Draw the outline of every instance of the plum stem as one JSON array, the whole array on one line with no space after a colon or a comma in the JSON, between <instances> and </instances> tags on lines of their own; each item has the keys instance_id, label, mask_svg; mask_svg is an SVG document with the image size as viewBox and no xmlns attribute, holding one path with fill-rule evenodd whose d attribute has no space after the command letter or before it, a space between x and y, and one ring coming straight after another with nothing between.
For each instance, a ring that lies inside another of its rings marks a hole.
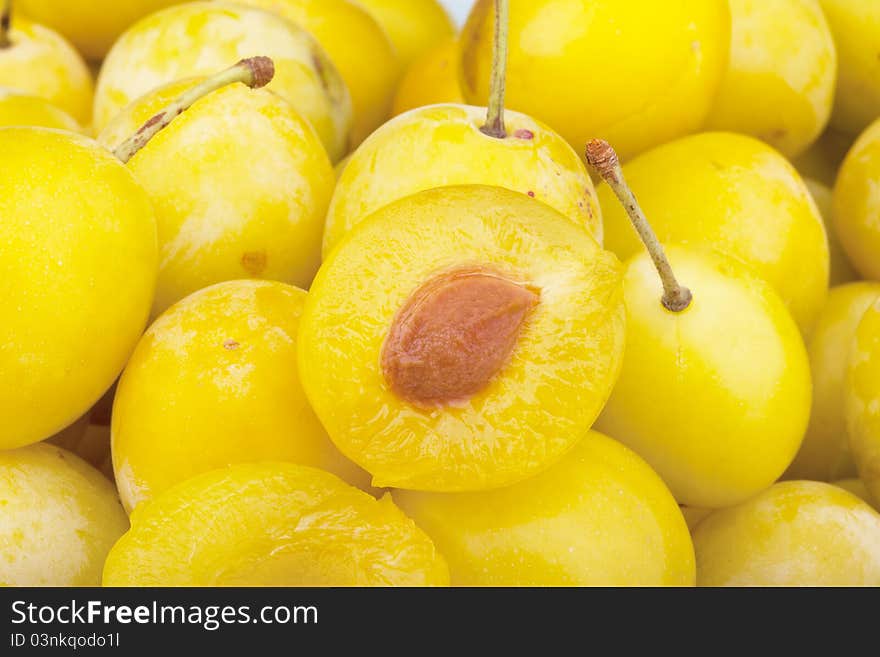
<instances>
[{"instance_id":1,"label":"plum stem","mask_svg":"<svg viewBox=\"0 0 880 657\"><path fill-rule=\"evenodd\" d=\"M509 0L495 0L495 22L494 45L490 86L486 124L480 129L483 133L491 137L502 139L506 138L507 134L504 121L504 107L508 52L509 30Z\"/></svg>"},{"instance_id":2,"label":"plum stem","mask_svg":"<svg viewBox=\"0 0 880 657\"><path fill-rule=\"evenodd\" d=\"M125 164L159 132L196 102L211 93L230 84L240 82L254 89L262 87L269 83L274 75L274 64L272 59L262 56L257 56L242 60L235 65L205 80L182 94L163 110L152 117L135 133L114 150L114 155Z\"/></svg>"},{"instance_id":3,"label":"plum stem","mask_svg":"<svg viewBox=\"0 0 880 657\"><path fill-rule=\"evenodd\" d=\"M663 285L664 293L661 301L664 307L673 312L681 312L688 308L692 300L692 293L688 288L680 285L675 276L664 250L631 189L625 179L617 154L608 142L601 140L591 140L586 147L586 160L610 187L625 208L634 227L653 261Z\"/></svg>"},{"instance_id":4,"label":"plum stem","mask_svg":"<svg viewBox=\"0 0 880 657\"><path fill-rule=\"evenodd\" d=\"M12 44L9 34L11 25L12 11L13 0L0 0L0 49L4 49L10 47Z\"/></svg>"}]
</instances>

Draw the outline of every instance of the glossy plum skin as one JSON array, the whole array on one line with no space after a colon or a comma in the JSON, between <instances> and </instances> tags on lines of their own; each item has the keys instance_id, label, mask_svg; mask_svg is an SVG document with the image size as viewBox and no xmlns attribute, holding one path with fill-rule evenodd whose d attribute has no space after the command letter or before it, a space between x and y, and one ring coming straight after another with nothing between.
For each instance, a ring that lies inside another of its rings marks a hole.
<instances>
[{"instance_id":1,"label":"glossy plum skin","mask_svg":"<svg viewBox=\"0 0 880 657\"><path fill-rule=\"evenodd\" d=\"M753 269L776 289L805 335L809 334L827 296L830 265L828 241L819 211L807 187L793 166L774 149L751 137L729 133L703 133L665 144L644 154L624 165L625 176L662 243L677 243L730 256ZM624 211L607 185L600 185L597 190L603 211L606 246L624 260L642 251L642 246Z\"/></svg>"},{"instance_id":2,"label":"glossy plum skin","mask_svg":"<svg viewBox=\"0 0 880 657\"><path fill-rule=\"evenodd\" d=\"M627 309L627 343L621 376L595 428L614 436L645 459L667 483L680 504L698 507L717 508L742 502L771 485L788 467L800 446L809 418L811 390L809 363L803 341L789 313L770 286L734 260L677 246L666 249L676 276L694 292L689 308L675 314L661 304L662 287L650 258L643 254L628 261L624 284Z\"/></svg>"},{"instance_id":3,"label":"glossy plum skin","mask_svg":"<svg viewBox=\"0 0 880 657\"><path fill-rule=\"evenodd\" d=\"M116 380L145 327L155 289L158 258L156 218L146 193L124 166L96 142L73 133L37 128L0 128L0 151L9 167L0 178L0 214L3 218L3 247L0 251L0 290L5 301L0 308L3 339L0 348L0 449L9 449L45 439L82 417Z\"/></svg>"},{"instance_id":4,"label":"glossy plum skin","mask_svg":"<svg viewBox=\"0 0 880 657\"><path fill-rule=\"evenodd\" d=\"M53 445L37 444L19 449L0 451L0 507L2 511L3 531L0 540L0 586L99 586L104 561L113 544L128 528L128 520L119 502L114 486L99 472L72 453Z\"/></svg>"},{"instance_id":5,"label":"glossy plum skin","mask_svg":"<svg viewBox=\"0 0 880 657\"><path fill-rule=\"evenodd\" d=\"M852 344L858 327L865 313L880 296L880 283L858 282L832 288L808 345L814 390L810 424L798 455L786 473L786 478L828 481L855 476L856 470L850 448L845 412L846 378Z\"/></svg>"},{"instance_id":6,"label":"glossy plum skin","mask_svg":"<svg viewBox=\"0 0 880 657\"><path fill-rule=\"evenodd\" d=\"M285 98L314 127L331 158L340 160L347 152L352 120L351 98L347 87L326 52L308 32L275 14L254 8L230 3L200 1L173 6L146 17L129 28L114 45L101 68L95 93L94 128L99 133L130 103L159 87L188 77L211 75L244 58L260 55L272 57L275 67L274 78L267 88Z\"/></svg>"},{"instance_id":7,"label":"glossy plum skin","mask_svg":"<svg viewBox=\"0 0 880 657\"><path fill-rule=\"evenodd\" d=\"M424 54L410 65L405 72L397 87L392 107L392 114L396 116L415 108L444 103L464 104L464 100L458 78L458 39L450 38Z\"/></svg>"},{"instance_id":8,"label":"glossy plum skin","mask_svg":"<svg viewBox=\"0 0 880 657\"><path fill-rule=\"evenodd\" d=\"M880 49L880 4L861 0L819 0L838 47L838 79L831 125L837 130L855 136L864 130L880 113L880 60L876 57Z\"/></svg>"},{"instance_id":9,"label":"glossy plum skin","mask_svg":"<svg viewBox=\"0 0 880 657\"><path fill-rule=\"evenodd\" d=\"M83 129L77 121L66 112L52 104L46 99L17 92L7 89L0 89L0 127L31 126L50 128L82 133Z\"/></svg>"},{"instance_id":10,"label":"glossy plum skin","mask_svg":"<svg viewBox=\"0 0 880 657\"><path fill-rule=\"evenodd\" d=\"M108 52L116 39L130 26L142 17L171 5L180 3L184 0L126 0L122 3L117 0L68 0L61 2L54 0L15 0L16 8L29 17L58 31L71 41L73 45L91 61L100 61Z\"/></svg>"},{"instance_id":11,"label":"glossy plum skin","mask_svg":"<svg viewBox=\"0 0 880 657\"><path fill-rule=\"evenodd\" d=\"M668 141L700 130L707 118L727 62L730 36L730 14L727 0L683 0L665 4L659 12L655 0L575 0L561 3L555 0L511 0L506 106L549 124L579 152L590 139L601 138L611 142L623 160ZM494 33L494 0L477 0L461 35L461 76L463 95L470 104L487 105Z\"/></svg>"},{"instance_id":12,"label":"glossy plum skin","mask_svg":"<svg viewBox=\"0 0 880 657\"><path fill-rule=\"evenodd\" d=\"M832 208L834 227L846 254L857 271L865 278L880 281L880 229L877 218L880 213L880 205L875 188L880 169L880 119L871 124L858 138L848 153L840 168L834 187Z\"/></svg>"},{"instance_id":13,"label":"glossy plum skin","mask_svg":"<svg viewBox=\"0 0 880 657\"><path fill-rule=\"evenodd\" d=\"M175 484L200 473L231 464L269 460L293 462L323 468L366 487L369 477L338 453L306 401L296 370L296 339L306 292L279 282L241 280L222 283L197 292L169 309L148 329L135 350L119 383L113 407L112 446L115 477L124 505L129 512Z\"/></svg>"},{"instance_id":14,"label":"glossy plum skin","mask_svg":"<svg viewBox=\"0 0 880 657\"><path fill-rule=\"evenodd\" d=\"M480 129L485 123L486 111L482 108L451 104L441 104L416 109L394 118L379 129L352 155L341 174L327 216L323 247L325 257L358 222L391 203L418 192L444 186L473 184L503 187L537 199L567 216L602 243L602 217L593 184L580 157L562 138L545 125L517 112L505 112L507 138L499 139L485 135Z\"/></svg>"},{"instance_id":15,"label":"glossy plum skin","mask_svg":"<svg viewBox=\"0 0 880 657\"><path fill-rule=\"evenodd\" d=\"M693 537L697 563L697 586L877 586L880 582L880 516L867 504L851 493L829 484L805 481L790 481L776 484L743 504L714 512L696 526Z\"/></svg>"},{"instance_id":16,"label":"glossy plum skin","mask_svg":"<svg viewBox=\"0 0 880 657\"><path fill-rule=\"evenodd\" d=\"M845 387L845 414L852 452L860 476L874 500L880 500L880 402L880 317L880 302L875 302L866 312L858 326L851 345Z\"/></svg>"},{"instance_id":17,"label":"glossy plum skin","mask_svg":"<svg viewBox=\"0 0 880 657\"><path fill-rule=\"evenodd\" d=\"M336 67L350 92L353 111L353 121L349 148L355 148L388 118L396 85L402 71L401 63L390 39L369 13L350 0L237 0L238 2L274 12L300 26L316 38Z\"/></svg>"},{"instance_id":18,"label":"glossy plum skin","mask_svg":"<svg viewBox=\"0 0 880 657\"><path fill-rule=\"evenodd\" d=\"M471 493L430 493L398 490L393 493L398 504L431 536L449 564L453 586L615 586L694 585L695 577L693 550L685 521L668 489L646 463L621 444L592 431L547 471L523 482L497 490Z\"/></svg>"},{"instance_id":19,"label":"glossy plum skin","mask_svg":"<svg viewBox=\"0 0 880 657\"><path fill-rule=\"evenodd\" d=\"M443 6L436 0L352 0L371 14L386 32L391 39L402 64L407 66L433 47L454 34L455 26Z\"/></svg>"},{"instance_id":20,"label":"glossy plum skin","mask_svg":"<svg viewBox=\"0 0 880 657\"><path fill-rule=\"evenodd\" d=\"M709 130L724 130L751 135L766 142L790 158L799 155L817 139L830 119L837 75L837 50L831 32L817 0L729 0L732 17L732 35L730 60L706 125Z\"/></svg>"},{"instance_id":21,"label":"glossy plum skin","mask_svg":"<svg viewBox=\"0 0 880 657\"><path fill-rule=\"evenodd\" d=\"M161 262L152 313L153 318L192 292L222 281L249 278L279 280L307 289L318 267L324 218L336 179L326 153L312 127L286 101L267 90L231 84L204 97L156 135L126 164L148 193L156 211ZM127 107L99 136L99 141L112 150L196 81L189 79L155 90Z\"/></svg>"},{"instance_id":22,"label":"glossy plum skin","mask_svg":"<svg viewBox=\"0 0 880 657\"><path fill-rule=\"evenodd\" d=\"M85 62L71 44L55 31L16 14L13 20L9 36L12 43L11 47L0 49L0 87L14 90L45 99L69 114L82 125L89 125L92 114L92 103L94 87L90 72Z\"/></svg>"}]
</instances>

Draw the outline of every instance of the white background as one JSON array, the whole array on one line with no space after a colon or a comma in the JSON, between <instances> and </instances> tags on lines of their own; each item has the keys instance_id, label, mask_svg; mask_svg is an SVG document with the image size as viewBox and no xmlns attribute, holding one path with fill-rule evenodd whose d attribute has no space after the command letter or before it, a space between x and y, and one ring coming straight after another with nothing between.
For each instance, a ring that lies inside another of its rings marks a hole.
<instances>
[{"instance_id":1,"label":"white background","mask_svg":"<svg viewBox=\"0 0 880 657\"><path fill-rule=\"evenodd\" d=\"M451 16L455 19L459 26L462 25L473 3L473 0L441 0L446 7Z\"/></svg>"}]
</instances>

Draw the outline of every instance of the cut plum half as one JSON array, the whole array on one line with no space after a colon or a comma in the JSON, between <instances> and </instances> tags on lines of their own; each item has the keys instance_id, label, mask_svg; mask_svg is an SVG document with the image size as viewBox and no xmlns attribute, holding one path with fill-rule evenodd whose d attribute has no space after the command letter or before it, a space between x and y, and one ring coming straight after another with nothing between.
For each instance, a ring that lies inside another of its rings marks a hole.
<instances>
[{"instance_id":1,"label":"cut plum half","mask_svg":"<svg viewBox=\"0 0 880 657\"><path fill-rule=\"evenodd\" d=\"M298 344L301 382L316 413L341 451L372 474L376 486L442 491L478 490L511 484L547 468L586 435L608 397L618 375L624 347L624 313L620 263L584 229L543 203L506 189L482 186L455 186L424 191L385 207L358 225L328 257L312 287L301 322Z\"/></svg>"}]
</instances>

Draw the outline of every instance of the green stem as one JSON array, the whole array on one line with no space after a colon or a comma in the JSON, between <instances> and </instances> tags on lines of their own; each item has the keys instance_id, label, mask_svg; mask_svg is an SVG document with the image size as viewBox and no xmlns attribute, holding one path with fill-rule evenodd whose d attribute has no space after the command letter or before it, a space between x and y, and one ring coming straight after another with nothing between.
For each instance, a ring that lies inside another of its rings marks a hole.
<instances>
[{"instance_id":1,"label":"green stem","mask_svg":"<svg viewBox=\"0 0 880 657\"><path fill-rule=\"evenodd\" d=\"M634 226L653 261L661 280L664 290L662 301L664 307L673 312L681 312L688 308L692 300L692 294L689 289L679 284L674 274L665 252L633 193L626 181L617 155L611 145L602 140L593 140L586 146L586 160L614 192L625 208Z\"/></svg>"},{"instance_id":2,"label":"green stem","mask_svg":"<svg viewBox=\"0 0 880 657\"><path fill-rule=\"evenodd\" d=\"M125 164L158 133L192 105L207 95L227 85L239 82L256 89L264 86L270 82L274 75L274 64L271 58L260 56L242 60L235 65L209 78L185 92L164 109L150 119L132 136L115 149L114 155Z\"/></svg>"},{"instance_id":3,"label":"green stem","mask_svg":"<svg viewBox=\"0 0 880 657\"><path fill-rule=\"evenodd\" d=\"M506 138L507 134L504 122L504 107L509 35L509 0L495 0L495 22L494 45L489 97L486 123L480 130L485 134L495 138L502 139Z\"/></svg>"},{"instance_id":4,"label":"green stem","mask_svg":"<svg viewBox=\"0 0 880 657\"><path fill-rule=\"evenodd\" d=\"M12 9L13 0L0 0L0 49L4 49L10 47L12 44L9 34L11 25Z\"/></svg>"}]
</instances>

